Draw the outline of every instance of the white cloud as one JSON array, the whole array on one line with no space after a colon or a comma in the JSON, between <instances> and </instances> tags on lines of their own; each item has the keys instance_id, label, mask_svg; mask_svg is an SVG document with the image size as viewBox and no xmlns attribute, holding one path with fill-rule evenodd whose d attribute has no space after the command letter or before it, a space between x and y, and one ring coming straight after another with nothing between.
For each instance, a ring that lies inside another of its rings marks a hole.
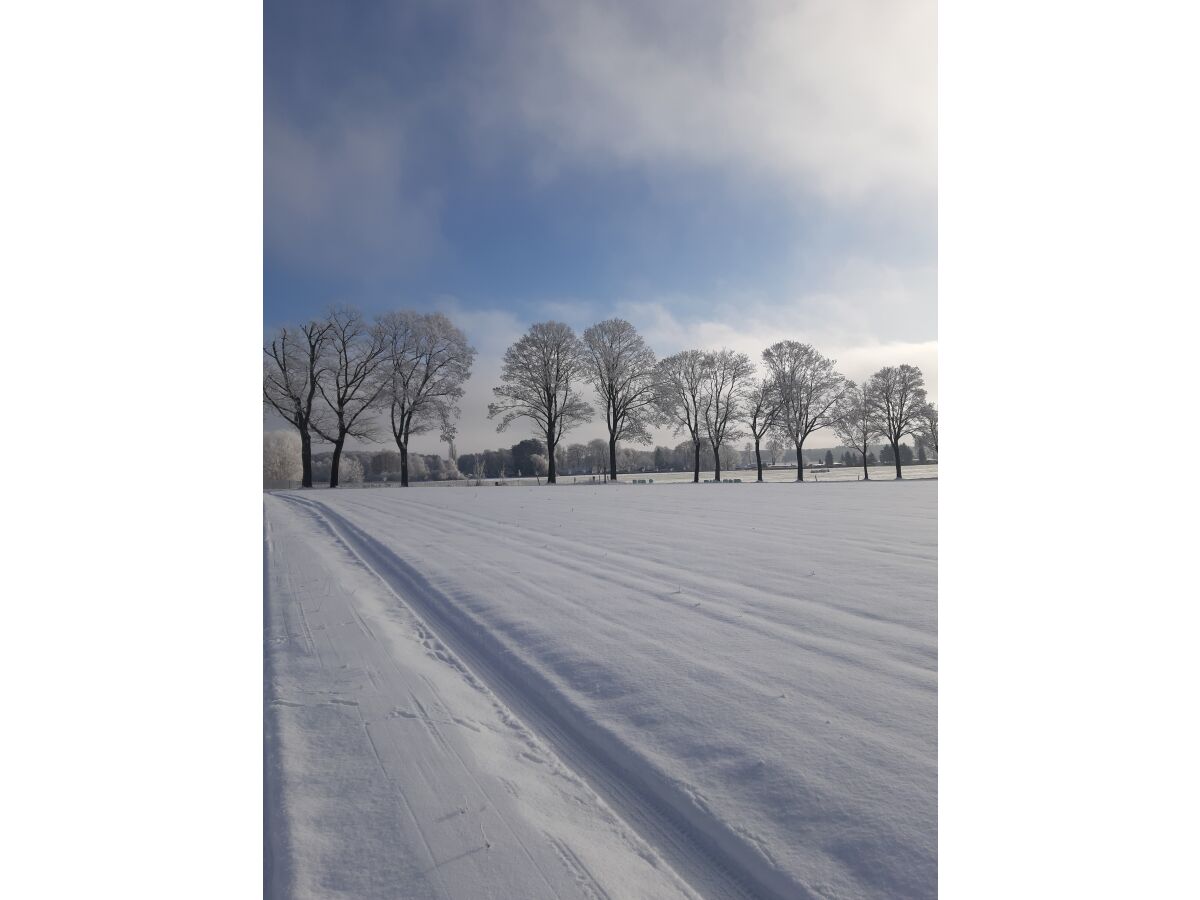
<instances>
[{"instance_id":1,"label":"white cloud","mask_svg":"<svg viewBox=\"0 0 1200 900\"><path fill-rule=\"evenodd\" d=\"M932 0L751 0L736 4L667 0L655 3L541 0L517 7L465 4L463 20L472 27L470 51L428 101L397 102L394 110L335 108L324 129L309 135L268 117L267 243L282 253L313 262L344 252L386 264L436 251L439 197L416 172L421 168L409 155L423 107L453 108L479 166L504 168L516 152L535 181L615 166L702 170L704 176L753 180L815 216L823 204L851 213L845 218L884 241L932 232L937 187L936 6ZM937 395L936 258L905 267L880 261L897 257L859 245L854 258L796 245L793 291L728 296L716 285L706 296L582 302L568 298L547 299L526 319L498 309L470 310L448 297L439 303L465 330L480 352L463 406L458 447L466 452L514 442L526 435L520 426L499 436L485 416L504 350L536 319L558 318L579 329L614 314L630 319L662 356L688 347L740 349L757 361L763 347L786 337L811 343L859 380L883 365L908 362L922 366L932 397ZM602 425L569 434L568 441L599 436ZM425 452L446 448L429 438Z\"/></svg>"},{"instance_id":2,"label":"white cloud","mask_svg":"<svg viewBox=\"0 0 1200 900\"><path fill-rule=\"evenodd\" d=\"M694 3L618 4L596 0L568 4L542 0L536 18L489 20L481 34L481 46L504 47L499 98L492 82L477 97L490 110L476 119L489 127L513 115L540 136L532 167L543 174L580 157L602 163L689 163L735 169L839 202L855 202L876 194L925 204L936 189L936 4L927 1L749 2L706 8Z\"/></svg>"},{"instance_id":3,"label":"white cloud","mask_svg":"<svg viewBox=\"0 0 1200 900\"><path fill-rule=\"evenodd\" d=\"M704 177L747 180L790 199L798 209L814 210L813 196L843 212L859 226L891 233L929 233L936 201L936 4L931 0L748 0L734 4L671 0L641 2L536 0L522 5L464 3L446 10L463 42L451 50L444 76L426 84L403 78L382 59L346 84L306 84L303 105L269 106L264 128L267 251L310 268L372 276L363 268L395 273L442 250L441 208L454 189L437 167L439 140L485 170L503 171L517 158L535 184L587 168L648 167L676 173L693 166ZM407 27L408 16L396 14L396 29Z\"/></svg>"},{"instance_id":4,"label":"white cloud","mask_svg":"<svg viewBox=\"0 0 1200 900\"><path fill-rule=\"evenodd\" d=\"M727 331L739 333L782 334L816 345L847 346L870 345L892 342L924 342L936 335L936 267L932 265L897 267L857 257L841 259L820 280L820 286L768 294L755 293L713 294L704 298L664 297L646 302L626 302L617 305L619 312L674 351L693 344L719 342L719 335Z\"/></svg>"}]
</instances>

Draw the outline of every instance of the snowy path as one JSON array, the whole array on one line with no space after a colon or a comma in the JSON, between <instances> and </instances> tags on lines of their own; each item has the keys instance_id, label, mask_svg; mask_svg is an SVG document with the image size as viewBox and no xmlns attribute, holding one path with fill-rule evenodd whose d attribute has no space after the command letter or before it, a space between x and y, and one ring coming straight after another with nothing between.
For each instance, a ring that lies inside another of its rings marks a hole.
<instances>
[{"instance_id":1,"label":"snowy path","mask_svg":"<svg viewBox=\"0 0 1200 900\"><path fill-rule=\"evenodd\" d=\"M460 667L431 634L329 533L269 497L267 507L266 834L267 894L272 897L554 898L691 897L695 895L624 825ZM602 881L593 875L593 867L607 870Z\"/></svg>"},{"instance_id":2,"label":"snowy path","mask_svg":"<svg viewBox=\"0 0 1200 900\"><path fill-rule=\"evenodd\" d=\"M564 845L562 814L518 790L502 813L519 824L536 809L542 825L525 835L528 856L505 863L513 878L543 872L542 881L499 891L493 896L591 896L678 896L683 890L672 869L705 897L922 897L936 894L936 483L820 486L770 485L324 492L268 497L268 524L281 520L306 535L305 566L323 549L327 578L297 610L341 597L348 583L362 584L343 605L374 596L373 614L412 634L408 646L358 640L331 645L353 669L440 664L442 681L486 685L493 715L510 721L509 711L539 736L508 729L535 744L568 784L588 797L589 811L574 810L577 843ZM453 773L429 759L420 810L431 811L467 770L529 766L526 758L499 743L480 752L480 735L454 731L476 761ZM393 732L382 745L405 750L394 771L412 773L411 732ZM467 813L446 848L467 852ZM574 776L580 776L639 836L622 827ZM528 792L545 787L544 770L522 771ZM317 654L322 645L298 613L297 630ZM381 884L410 884L411 873L375 873ZM420 708L447 708L448 684ZM505 854L486 849L477 880ZM437 885L407 888L405 896L439 896ZM371 831L392 836L399 823L381 820ZM423 643L432 655L413 661L412 643ZM307 731L327 737L330 723L316 722ZM296 587L285 580L279 589L295 603ZM532 865L539 851L559 866ZM396 842L420 847L421 835ZM283 574L274 549L270 569ZM378 725L361 729L372 740Z\"/></svg>"}]
</instances>

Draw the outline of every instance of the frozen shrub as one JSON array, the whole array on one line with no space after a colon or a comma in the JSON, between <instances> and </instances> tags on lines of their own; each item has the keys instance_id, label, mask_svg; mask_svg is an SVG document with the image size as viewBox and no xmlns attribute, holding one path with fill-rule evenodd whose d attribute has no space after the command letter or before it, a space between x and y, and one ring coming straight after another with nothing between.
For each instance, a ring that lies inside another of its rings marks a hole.
<instances>
[{"instance_id":1,"label":"frozen shrub","mask_svg":"<svg viewBox=\"0 0 1200 900\"><path fill-rule=\"evenodd\" d=\"M350 483L362 483L364 479L364 470L362 464L356 457L350 456L343 456L339 462L339 482Z\"/></svg>"},{"instance_id":2,"label":"frozen shrub","mask_svg":"<svg viewBox=\"0 0 1200 900\"><path fill-rule=\"evenodd\" d=\"M274 431L263 433L263 474L264 482L281 482L300 481L302 476L301 441L299 434L294 431Z\"/></svg>"}]
</instances>

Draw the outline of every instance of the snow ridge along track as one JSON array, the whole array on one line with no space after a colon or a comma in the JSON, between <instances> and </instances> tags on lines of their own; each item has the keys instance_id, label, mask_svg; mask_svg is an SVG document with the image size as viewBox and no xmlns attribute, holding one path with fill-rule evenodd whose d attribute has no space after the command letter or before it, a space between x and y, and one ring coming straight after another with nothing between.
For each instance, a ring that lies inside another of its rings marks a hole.
<instances>
[{"instance_id":1,"label":"snow ridge along track","mask_svg":"<svg viewBox=\"0 0 1200 900\"><path fill-rule=\"evenodd\" d=\"M263 674L264 732L263 779L264 790L263 803L263 825L264 847L263 861L264 897L271 900L291 896L291 873L287 866L290 856L287 845L287 836L279 776L282 766L279 754L279 739L276 720L269 714L270 690L273 674L270 654L265 654ZM269 517L264 515L264 556L263 615L264 633L269 632L272 623L270 599L271 595L271 538Z\"/></svg>"},{"instance_id":2,"label":"snow ridge along track","mask_svg":"<svg viewBox=\"0 0 1200 900\"><path fill-rule=\"evenodd\" d=\"M437 634L438 638L532 730L536 733L662 856L692 888L710 900L758 898L762 900L793 900L814 896L801 885L775 867L724 823L696 805L680 788L665 779L612 734L572 705L542 674L498 644L483 627L381 543L321 503L281 493L278 497L306 510L371 571Z\"/></svg>"}]
</instances>

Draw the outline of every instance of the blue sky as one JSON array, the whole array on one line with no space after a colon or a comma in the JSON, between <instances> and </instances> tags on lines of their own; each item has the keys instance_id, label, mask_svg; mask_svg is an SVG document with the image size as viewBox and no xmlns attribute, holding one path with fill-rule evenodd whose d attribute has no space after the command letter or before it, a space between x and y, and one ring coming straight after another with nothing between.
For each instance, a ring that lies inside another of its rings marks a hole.
<instances>
[{"instance_id":1,"label":"blue sky","mask_svg":"<svg viewBox=\"0 0 1200 900\"><path fill-rule=\"evenodd\" d=\"M931 3L531 3L267 3L265 9L264 330L317 315L332 302L352 303L370 314L392 308L442 309L458 320L481 352L460 423L462 450L515 442L525 434L497 435L483 415L504 347L533 322L556 317L580 328L614 314L632 320L661 355L692 346L733 346L757 357L763 346L784 336L807 341L840 360L851 378L900 361L922 365L936 397L936 7Z\"/></svg>"}]
</instances>

